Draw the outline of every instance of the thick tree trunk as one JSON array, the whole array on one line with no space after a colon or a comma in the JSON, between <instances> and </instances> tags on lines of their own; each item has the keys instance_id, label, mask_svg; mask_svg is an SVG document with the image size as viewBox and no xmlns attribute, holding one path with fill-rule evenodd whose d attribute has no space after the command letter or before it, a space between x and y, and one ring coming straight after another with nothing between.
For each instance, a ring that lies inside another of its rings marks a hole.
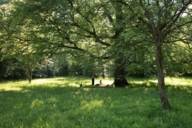
<instances>
[{"instance_id":1,"label":"thick tree trunk","mask_svg":"<svg viewBox=\"0 0 192 128\"><path fill-rule=\"evenodd\" d=\"M124 47L124 43L125 45L124 38L121 34L125 29L125 24L126 22L124 20L124 14L122 10L122 4L116 1L112 1L113 7L114 5L115 13L115 18L116 16L114 31L115 29L115 34L116 36L114 40L115 46L116 44L114 55L115 59L114 64L115 67L114 72L114 83L115 87L124 87L128 85L128 83L126 79L126 65L125 52L119 49L125 48Z\"/></svg>"},{"instance_id":2,"label":"thick tree trunk","mask_svg":"<svg viewBox=\"0 0 192 128\"><path fill-rule=\"evenodd\" d=\"M116 78L115 76L114 83L115 87L125 87L129 84L128 83L125 77L121 76L117 76Z\"/></svg>"},{"instance_id":3,"label":"thick tree trunk","mask_svg":"<svg viewBox=\"0 0 192 128\"><path fill-rule=\"evenodd\" d=\"M169 102L168 97L166 93L165 85L164 74L163 60L162 45L161 43L157 42L156 43L156 59L157 69L158 81L158 85L160 98L161 104L164 110L165 109L171 109L171 106Z\"/></svg>"},{"instance_id":4,"label":"thick tree trunk","mask_svg":"<svg viewBox=\"0 0 192 128\"><path fill-rule=\"evenodd\" d=\"M115 87L126 87L128 84L126 77L126 65L125 60L124 60L120 57L118 58L116 58L115 61L114 77L114 83Z\"/></svg>"}]
</instances>

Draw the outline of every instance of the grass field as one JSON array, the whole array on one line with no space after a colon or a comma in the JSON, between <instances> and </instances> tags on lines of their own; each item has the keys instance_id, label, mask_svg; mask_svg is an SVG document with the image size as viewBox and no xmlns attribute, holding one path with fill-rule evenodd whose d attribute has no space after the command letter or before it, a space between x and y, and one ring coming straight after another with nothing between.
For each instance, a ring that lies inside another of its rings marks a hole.
<instances>
[{"instance_id":1,"label":"grass field","mask_svg":"<svg viewBox=\"0 0 192 128\"><path fill-rule=\"evenodd\" d=\"M192 128L192 78L166 78L166 82L168 86L168 93L173 109L170 111L165 111L161 109L155 79L142 79L130 78L129 81L131 86L127 88L78 88L81 83L85 86L90 85L90 80L85 78L74 77L69 77L65 78L38 79L33 81L31 85L24 81L6 82L0 83L0 128ZM110 83L110 80L104 81Z\"/></svg>"}]
</instances>

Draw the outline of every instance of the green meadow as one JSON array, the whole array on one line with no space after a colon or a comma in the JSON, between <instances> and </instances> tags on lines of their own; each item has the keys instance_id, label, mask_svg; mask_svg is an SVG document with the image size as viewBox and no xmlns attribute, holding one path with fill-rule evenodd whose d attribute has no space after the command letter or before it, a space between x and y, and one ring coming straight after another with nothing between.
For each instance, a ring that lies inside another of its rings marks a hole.
<instances>
[{"instance_id":1,"label":"green meadow","mask_svg":"<svg viewBox=\"0 0 192 128\"><path fill-rule=\"evenodd\" d=\"M161 108L158 92L156 85L156 80L152 78L146 79L131 78L129 79L130 86L125 88L94 88L90 86L91 82L89 78L71 77L67 77L61 78L39 79L33 80L31 85L26 81L20 81L4 82L0 83L0 128L145 128L192 128L192 78L181 78L167 77L166 79L168 95L172 106L172 111L166 111ZM84 84L82 88L79 87L80 84ZM111 82L111 80L109 79L104 82ZM98 78L96 82L100 82Z\"/></svg>"}]
</instances>

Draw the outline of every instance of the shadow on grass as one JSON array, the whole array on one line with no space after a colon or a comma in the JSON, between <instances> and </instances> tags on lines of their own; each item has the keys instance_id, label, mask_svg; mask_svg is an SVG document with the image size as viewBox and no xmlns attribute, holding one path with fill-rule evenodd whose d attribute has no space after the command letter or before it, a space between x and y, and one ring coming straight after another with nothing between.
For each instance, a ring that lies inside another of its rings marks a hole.
<instances>
[{"instance_id":1,"label":"shadow on grass","mask_svg":"<svg viewBox=\"0 0 192 128\"><path fill-rule=\"evenodd\" d=\"M67 84L65 87L57 86L54 87L50 86L23 86L21 91L0 91L0 127L4 128L8 128L12 127L17 128L21 127L36 128L42 127L49 128L59 127L64 128L72 127L73 128L83 128L87 127L98 128L112 128L129 127L133 128L154 127L169 128L173 127L182 128L190 128L192 125L192 114L191 110L192 104L190 102L192 97L186 90L192 91L192 88L183 88L168 87L171 99L174 104L176 109L170 112L165 112L161 110L155 83L151 83L151 85L133 85L128 88L85 88L69 87Z\"/></svg>"}]
</instances>

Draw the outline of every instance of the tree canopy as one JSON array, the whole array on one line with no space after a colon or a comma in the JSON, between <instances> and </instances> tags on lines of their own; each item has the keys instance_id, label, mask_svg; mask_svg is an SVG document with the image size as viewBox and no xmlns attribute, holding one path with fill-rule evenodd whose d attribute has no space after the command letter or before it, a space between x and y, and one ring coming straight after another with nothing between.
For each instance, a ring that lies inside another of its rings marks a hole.
<instances>
[{"instance_id":1,"label":"tree canopy","mask_svg":"<svg viewBox=\"0 0 192 128\"><path fill-rule=\"evenodd\" d=\"M191 61L191 54L190 50L192 38L192 0L39 0L2 0L0 3L0 57L2 62L7 60L16 58L18 62L23 64L30 82L31 80L33 71L37 66L48 60L54 60L57 71L62 70L74 69L81 74L88 74L93 77L97 74L101 74L105 72L106 65L111 67L107 69L109 74L114 77L114 85L117 87L124 87L129 84L126 77L131 74L144 76L157 74L160 97L163 108L167 109L171 108L165 89L165 83L164 78L166 74L192 74L192 68L190 67ZM65 73L61 71L61 74Z\"/></svg>"}]
</instances>

